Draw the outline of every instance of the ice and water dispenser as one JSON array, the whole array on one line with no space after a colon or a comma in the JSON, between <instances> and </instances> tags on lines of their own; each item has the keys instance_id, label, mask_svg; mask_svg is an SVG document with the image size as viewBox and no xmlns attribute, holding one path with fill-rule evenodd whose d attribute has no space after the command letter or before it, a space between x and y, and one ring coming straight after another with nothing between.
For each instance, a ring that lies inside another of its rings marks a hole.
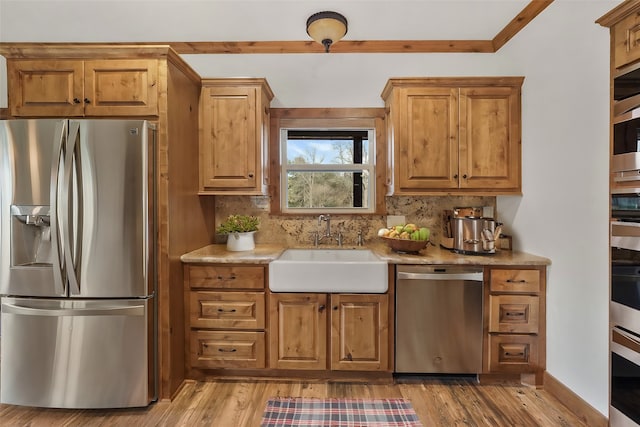
<instances>
[{"instance_id":1,"label":"ice and water dispenser","mask_svg":"<svg viewBox=\"0 0 640 427\"><path fill-rule=\"evenodd\" d=\"M22 206L12 205L10 209L11 217L11 267L51 267L52 263L52 245L50 219L50 206Z\"/></svg>"}]
</instances>

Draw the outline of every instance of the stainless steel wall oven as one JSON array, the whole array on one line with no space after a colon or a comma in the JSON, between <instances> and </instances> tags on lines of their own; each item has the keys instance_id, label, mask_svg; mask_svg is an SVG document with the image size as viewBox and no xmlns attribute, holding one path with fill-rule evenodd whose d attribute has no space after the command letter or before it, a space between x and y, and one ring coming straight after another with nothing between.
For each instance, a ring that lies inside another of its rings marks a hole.
<instances>
[{"instance_id":1,"label":"stainless steel wall oven","mask_svg":"<svg viewBox=\"0 0 640 427\"><path fill-rule=\"evenodd\" d=\"M613 122L614 126L612 168L615 180L626 180L630 176L637 176L640 171L640 66L637 64L620 70L614 77L614 89Z\"/></svg>"},{"instance_id":2,"label":"stainless steel wall oven","mask_svg":"<svg viewBox=\"0 0 640 427\"><path fill-rule=\"evenodd\" d=\"M640 407L639 403L640 389L640 187L612 191L611 204L611 251L610 352L610 425L615 427L640 426Z\"/></svg>"}]
</instances>

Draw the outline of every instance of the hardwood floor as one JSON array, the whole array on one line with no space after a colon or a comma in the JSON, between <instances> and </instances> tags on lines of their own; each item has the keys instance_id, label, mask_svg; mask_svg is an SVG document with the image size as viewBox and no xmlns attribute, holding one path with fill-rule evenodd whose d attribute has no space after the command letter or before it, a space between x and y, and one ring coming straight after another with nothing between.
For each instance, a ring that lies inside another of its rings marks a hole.
<instances>
[{"instance_id":1,"label":"hardwood floor","mask_svg":"<svg viewBox=\"0 0 640 427\"><path fill-rule=\"evenodd\" d=\"M0 425L13 427L68 426L96 427L101 426L133 426L137 427L158 426L185 426L250 427L259 426L265 404L269 397L319 397L405 398L409 399L424 426L566 426L577 427L586 425L544 390L508 383L480 385L464 379L428 379L401 381L395 384L374 384L310 381L247 381L223 380L208 382L187 382L173 402L159 402L141 409L99 410L70 410L27 408L0 404Z\"/></svg>"}]
</instances>

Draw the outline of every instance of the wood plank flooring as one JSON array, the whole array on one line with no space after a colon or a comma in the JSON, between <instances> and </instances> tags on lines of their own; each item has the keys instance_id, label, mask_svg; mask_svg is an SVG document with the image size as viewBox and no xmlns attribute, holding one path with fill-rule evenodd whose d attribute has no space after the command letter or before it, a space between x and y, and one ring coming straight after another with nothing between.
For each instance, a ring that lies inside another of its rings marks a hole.
<instances>
[{"instance_id":1,"label":"wood plank flooring","mask_svg":"<svg viewBox=\"0 0 640 427\"><path fill-rule=\"evenodd\" d=\"M480 384L460 378L450 379L422 378L418 380L403 381L393 384L373 384L319 381L260 380L256 381L221 380L206 382L187 382L172 402L158 402L147 408L110 410L68 410L29 408L0 404L0 426L21 427L80 426L84 427L129 426L141 427L154 426L187 426L250 427L259 426L267 399L271 397L309 397L404 398L409 399L424 426L511 426L578 427L586 425L553 397L543 390L511 383L489 384Z\"/></svg>"}]
</instances>

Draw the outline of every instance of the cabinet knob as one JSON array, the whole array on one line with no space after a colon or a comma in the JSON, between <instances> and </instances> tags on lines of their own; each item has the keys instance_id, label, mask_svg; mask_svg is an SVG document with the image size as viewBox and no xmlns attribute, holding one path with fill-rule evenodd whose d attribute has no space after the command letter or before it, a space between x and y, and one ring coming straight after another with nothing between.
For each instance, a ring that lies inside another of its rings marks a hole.
<instances>
[{"instance_id":1,"label":"cabinet knob","mask_svg":"<svg viewBox=\"0 0 640 427\"><path fill-rule=\"evenodd\" d=\"M248 176L249 178L253 178L254 176L254 174L253 173L249 173Z\"/></svg>"},{"instance_id":2,"label":"cabinet knob","mask_svg":"<svg viewBox=\"0 0 640 427\"><path fill-rule=\"evenodd\" d=\"M78 104L82 102L77 98L74 98L73 101L74 104Z\"/></svg>"},{"instance_id":3,"label":"cabinet knob","mask_svg":"<svg viewBox=\"0 0 640 427\"><path fill-rule=\"evenodd\" d=\"M324 311L325 307L325 305L323 304L321 305L320 305L318 309L320 313L321 312Z\"/></svg>"},{"instance_id":4,"label":"cabinet knob","mask_svg":"<svg viewBox=\"0 0 640 427\"><path fill-rule=\"evenodd\" d=\"M91 102L92 101L88 98L85 98L84 100L85 104L90 104Z\"/></svg>"},{"instance_id":5,"label":"cabinet knob","mask_svg":"<svg viewBox=\"0 0 640 427\"><path fill-rule=\"evenodd\" d=\"M467 179L467 175L465 174L461 177L463 177L463 179Z\"/></svg>"},{"instance_id":6,"label":"cabinet knob","mask_svg":"<svg viewBox=\"0 0 640 427\"><path fill-rule=\"evenodd\" d=\"M458 174L454 174L453 177L455 179L459 178L458 177Z\"/></svg>"}]
</instances>

